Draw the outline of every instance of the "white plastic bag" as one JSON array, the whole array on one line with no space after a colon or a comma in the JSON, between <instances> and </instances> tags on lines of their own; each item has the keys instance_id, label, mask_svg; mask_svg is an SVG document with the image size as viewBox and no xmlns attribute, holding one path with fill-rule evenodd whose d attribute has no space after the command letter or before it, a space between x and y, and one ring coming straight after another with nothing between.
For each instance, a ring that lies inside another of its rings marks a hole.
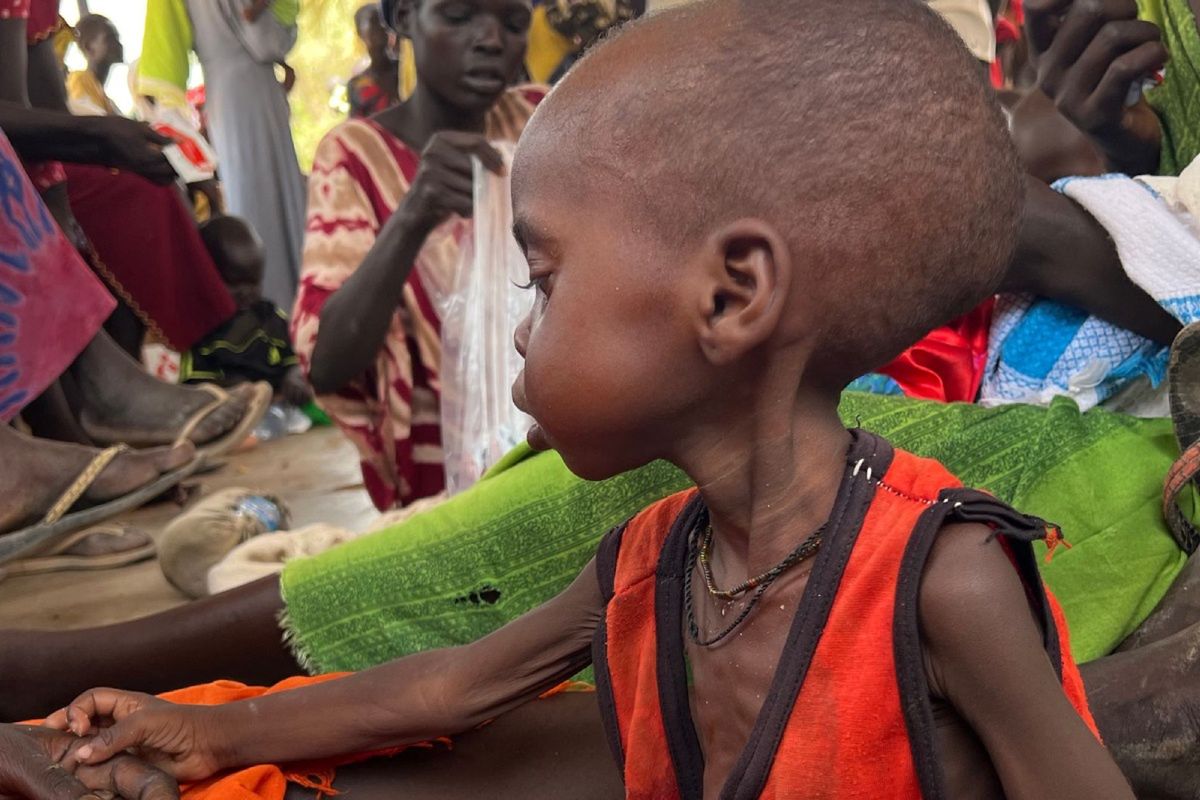
<instances>
[{"instance_id":1,"label":"white plastic bag","mask_svg":"<svg viewBox=\"0 0 1200 800\"><path fill-rule=\"evenodd\" d=\"M474 177L473 232L462 244L460 260L451 290L442 300L441 424L447 491L453 495L469 487L508 451L524 439L532 420L513 405L511 387L523 364L513 345L514 330L532 306L532 294L518 287L527 281L527 263L511 235L512 217L509 177L492 174L473 158ZM506 166L512 165L512 143L492 143L504 157Z\"/></svg>"}]
</instances>

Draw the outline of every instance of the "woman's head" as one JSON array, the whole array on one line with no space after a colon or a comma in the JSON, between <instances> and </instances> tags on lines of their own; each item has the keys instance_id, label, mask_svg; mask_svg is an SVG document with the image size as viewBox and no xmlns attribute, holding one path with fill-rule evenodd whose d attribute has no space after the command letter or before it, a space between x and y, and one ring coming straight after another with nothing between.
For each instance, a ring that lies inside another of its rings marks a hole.
<instances>
[{"instance_id":1,"label":"woman's head","mask_svg":"<svg viewBox=\"0 0 1200 800\"><path fill-rule=\"evenodd\" d=\"M489 108L518 77L524 58L532 10L530 0L385 0L383 7L385 21L400 35L412 40L418 83L454 106L466 110L483 110Z\"/></svg>"},{"instance_id":2,"label":"woman's head","mask_svg":"<svg viewBox=\"0 0 1200 800\"><path fill-rule=\"evenodd\" d=\"M389 33L384 24L379 3L370 3L359 8L355 14L355 20L356 32L373 60L381 60L386 56L389 43Z\"/></svg>"}]
</instances>

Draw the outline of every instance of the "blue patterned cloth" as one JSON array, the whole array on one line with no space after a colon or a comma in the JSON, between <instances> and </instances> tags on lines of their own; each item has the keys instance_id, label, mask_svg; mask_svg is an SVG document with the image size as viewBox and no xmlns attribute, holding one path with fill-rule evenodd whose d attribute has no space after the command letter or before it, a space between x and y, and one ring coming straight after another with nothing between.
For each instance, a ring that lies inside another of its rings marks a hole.
<instances>
[{"instance_id":1,"label":"blue patterned cloth","mask_svg":"<svg viewBox=\"0 0 1200 800\"><path fill-rule=\"evenodd\" d=\"M1084 410L1109 400L1127 388L1144 389L1148 398L1165 378L1168 348L1063 303L1027 296L1004 296L998 302L991 332L987 366L979 401L986 404L1018 403L1048 404L1057 395L1071 396ZM1132 280L1184 324L1200 319L1200 247L1195 220L1184 207L1162 196L1146 182L1117 174L1092 178L1065 178L1053 187L1080 203L1103 225L1113 239L1125 270Z\"/></svg>"}]
</instances>

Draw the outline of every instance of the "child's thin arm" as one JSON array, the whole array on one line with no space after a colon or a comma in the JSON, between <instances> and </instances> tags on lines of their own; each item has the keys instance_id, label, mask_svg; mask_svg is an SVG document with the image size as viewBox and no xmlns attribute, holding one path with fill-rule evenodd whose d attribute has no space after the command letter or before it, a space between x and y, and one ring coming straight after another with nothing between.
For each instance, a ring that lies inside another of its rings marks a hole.
<instances>
[{"instance_id":1,"label":"child's thin arm","mask_svg":"<svg viewBox=\"0 0 1200 800\"><path fill-rule=\"evenodd\" d=\"M556 598L479 641L461 647L420 653L335 681L216 707L177 706L145 696L102 689L85 693L68 708L48 719L48 724L96 736L90 752L79 751L83 763L99 763L111 755L134 747L156 765L182 780L196 780L223 769L261 763L283 763L373 751L466 731L518 706L576 673L590 662L590 639L605 607L592 562L570 586ZM95 722L112 719L117 724L95 732Z\"/></svg>"},{"instance_id":2,"label":"child's thin arm","mask_svg":"<svg viewBox=\"0 0 1200 800\"><path fill-rule=\"evenodd\" d=\"M1008 799L1023 800L1054 797L1058 800L1134 800L1131 788L1104 746L1093 736L1066 697L1042 642L1042 635L1016 571L987 526L949 525L939 534L922 579L919 602L922 637L933 692L949 701L977 734L991 760Z\"/></svg>"}]
</instances>

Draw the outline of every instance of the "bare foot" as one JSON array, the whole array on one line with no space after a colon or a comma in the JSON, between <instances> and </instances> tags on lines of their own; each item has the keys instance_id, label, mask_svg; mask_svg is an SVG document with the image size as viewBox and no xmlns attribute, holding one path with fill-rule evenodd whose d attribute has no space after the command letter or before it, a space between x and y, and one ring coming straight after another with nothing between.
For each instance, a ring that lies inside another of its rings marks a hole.
<instances>
[{"instance_id":1,"label":"bare foot","mask_svg":"<svg viewBox=\"0 0 1200 800\"><path fill-rule=\"evenodd\" d=\"M78 409L81 427L96 443L107 444L124 443L137 448L173 444L188 421L199 411L213 402L213 396L204 390L165 383L148 374L101 331L72 366L71 372L78 386L82 407ZM204 417L190 435L191 442L201 445L216 439L233 429L246 414L255 389L251 384L231 390L229 399Z\"/></svg>"},{"instance_id":2,"label":"bare foot","mask_svg":"<svg viewBox=\"0 0 1200 800\"><path fill-rule=\"evenodd\" d=\"M7 500L0 508L0 532L8 532L39 521L99 452L91 448L29 437L5 425L0 425L0 462L5 466L0 472L0 495ZM194 446L186 444L176 448L162 448L121 454L106 467L80 500L80 505L93 505L121 497L152 482L161 475L189 463L194 455Z\"/></svg>"},{"instance_id":3,"label":"bare foot","mask_svg":"<svg viewBox=\"0 0 1200 800\"><path fill-rule=\"evenodd\" d=\"M1140 648L1116 654L1080 666L1091 707L1105 743L1140 798L1160 800L1182 800L1200 797L1200 623Z\"/></svg>"}]
</instances>

